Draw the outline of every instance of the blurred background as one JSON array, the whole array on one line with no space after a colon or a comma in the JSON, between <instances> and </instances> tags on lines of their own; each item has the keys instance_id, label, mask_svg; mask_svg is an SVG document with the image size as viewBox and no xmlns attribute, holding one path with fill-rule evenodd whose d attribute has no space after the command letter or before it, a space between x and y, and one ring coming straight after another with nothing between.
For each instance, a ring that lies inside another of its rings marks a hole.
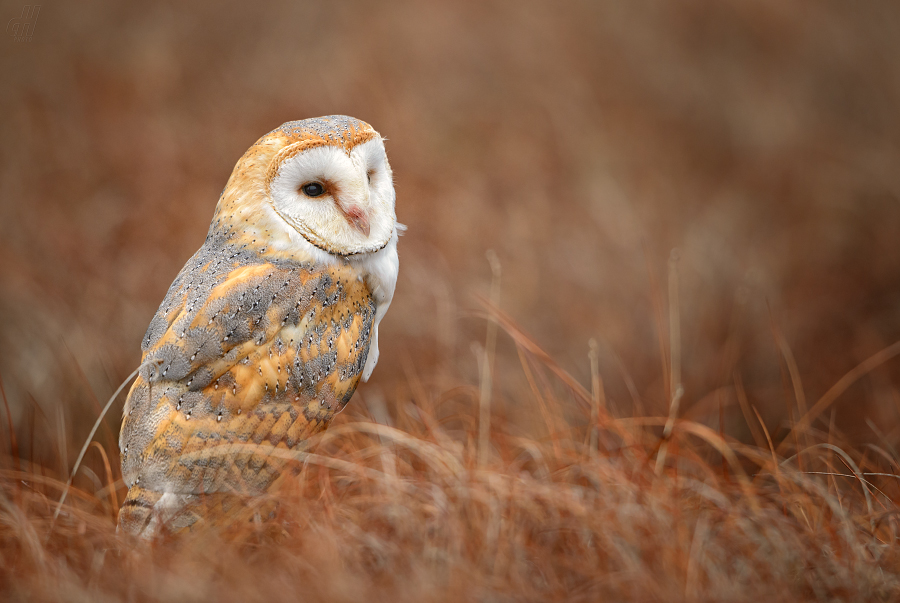
<instances>
[{"instance_id":1,"label":"blurred background","mask_svg":"<svg viewBox=\"0 0 900 603\"><path fill-rule=\"evenodd\" d=\"M854 366L900 337L900 4L888 3L689 0L680 3L574 1L206 2L142 4L90 1L43 4L30 43L3 39L0 138L0 373L23 456L48 457L37 434L66 434L80 445L105 400L140 361L140 339L173 278L204 239L217 198L239 156L259 137L287 120L342 113L366 120L384 135L396 179L398 219L410 227L400 243L401 272L394 303L382 326L380 366L356 399L384 399L388 407L424 397L475 409L486 321L476 296L488 294L492 277L486 251L495 250L501 266L500 305L561 366L589 388L588 340L596 338L606 397L619 415L666 413L670 257L677 256L684 415L717 424L720 405L728 434L750 441L735 395L738 381L777 437L796 410L798 394L809 407ZM856 442L900 435L900 361L894 359L859 381L823 417ZM533 407L513 343L501 333L497 349L496 412L507 417L526 416ZM120 398L101 433L113 443L121 411ZM20 17L23 5L3 0L0 18Z\"/></svg>"}]
</instances>

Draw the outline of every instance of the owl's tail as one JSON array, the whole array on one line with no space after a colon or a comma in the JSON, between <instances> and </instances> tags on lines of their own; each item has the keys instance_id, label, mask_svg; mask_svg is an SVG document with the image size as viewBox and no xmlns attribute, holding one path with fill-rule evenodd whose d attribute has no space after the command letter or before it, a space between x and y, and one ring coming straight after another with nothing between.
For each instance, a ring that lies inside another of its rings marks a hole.
<instances>
[{"instance_id":1,"label":"owl's tail","mask_svg":"<svg viewBox=\"0 0 900 603\"><path fill-rule=\"evenodd\" d=\"M273 516L277 503L269 497L251 497L228 492L219 492L206 495L188 495L156 492L136 486L132 486L118 514L118 531L148 539L152 538L162 531L173 533L193 530L199 526L210 527L236 525L248 522L258 522Z\"/></svg>"},{"instance_id":2,"label":"owl's tail","mask_svg":"<svg viewBox=\"0 0 900 603\"><path fill-rule=\"evenodd\" d=\"M162 497L162 493L152 491L134 485L129 491L119 511L117 530L134 535L149 536L147 532L153 522L158 503Z\"/></svg>"}]
</instances>

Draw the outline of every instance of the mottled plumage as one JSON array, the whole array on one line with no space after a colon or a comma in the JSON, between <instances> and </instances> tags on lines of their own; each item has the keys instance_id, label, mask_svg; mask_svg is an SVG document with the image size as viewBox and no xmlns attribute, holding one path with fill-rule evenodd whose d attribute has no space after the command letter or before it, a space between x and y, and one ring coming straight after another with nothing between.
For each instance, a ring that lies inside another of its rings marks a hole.
<instances>
[{"instance_id":1,"label":"mottled plumage","mask_svg":"<svg viewBox=\"0 0 900 603\"><path fill-rule=\"evenodd\" d=\"M361 377L367 378L377 359L377 327L392 298L398 269L392 178L380 136L366 124L352 118L335 116L287 123L260 139L239 161L222 194L206 242L181 271L150 324L142 344L142 369L128 396L120 439L123 473L129 492L118 518L121 530L150 537L164 525L174 531L191 525L204 515L227 514L235 494L269 493L285 472L287 455L272 456L273 449L299 450L310 435L322 430L349 401Z\"/></svg>"}]
</instances>

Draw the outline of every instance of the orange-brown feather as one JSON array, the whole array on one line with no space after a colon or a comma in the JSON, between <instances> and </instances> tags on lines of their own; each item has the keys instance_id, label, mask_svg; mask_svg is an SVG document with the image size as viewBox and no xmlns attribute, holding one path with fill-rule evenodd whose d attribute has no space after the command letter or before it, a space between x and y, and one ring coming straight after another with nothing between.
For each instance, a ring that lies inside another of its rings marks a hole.
<instances>
[{"instance_id":1,"label":"orange-brown feather","mask_svg":"<svg viewBox=\"0 0 900 603\"><path fill-rule=\"evenodd\" d=\"M147 526L150 509L166 493L177 495L180 506L167 517L184 528L201 515L195 507L210 493L257 494L267 492L288 462L268 457L271 448L300 449L311 435L325 428L353 395L365 362L375 310L370 291L348 264L315 270L308 264L272 263L251 251L209 240L179 275L153 321L144 342L144 367L128 396L122 430L123 473L131 491L119 521L124 530L140 532Z\"/></svg>"}]
</instances>

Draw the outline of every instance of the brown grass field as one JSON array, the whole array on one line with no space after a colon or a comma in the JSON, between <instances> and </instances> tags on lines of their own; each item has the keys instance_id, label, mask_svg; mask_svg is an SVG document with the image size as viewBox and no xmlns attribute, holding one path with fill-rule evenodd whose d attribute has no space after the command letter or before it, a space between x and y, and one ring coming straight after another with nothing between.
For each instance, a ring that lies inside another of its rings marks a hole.
<instances>
[{"instance_id":1,"label":"brown grass field","mask_svg":"<svg viewBox=\"0 0 900 603\"><path fill-rule=\"evenodd\" d=\"M900 601L900 87L900 5L888 2L689 0L682 2L410 1L125 3L91 0L42 6L31 41L2 41L0 111L0 593L5 601ZM124 395L98 423L101 408L140 360L140 338L174 276L204 239L217 197L237 159L258 137L285 121L334 113L359 116L385 135L396 181L398 218L410 228L400 242L401 272L394 303L381 328L379 367L328 431L295 456L301 477L278 498L274 521L252 521L261 500L248 500L247 519L225 531L201 529L143 544L115 535L115 516L124 494L116 442ZM94 424L99 426L55 519L58 502ZM3 0L0 18L19 18L23 5Z\"/></svg>"}]
</instances>

